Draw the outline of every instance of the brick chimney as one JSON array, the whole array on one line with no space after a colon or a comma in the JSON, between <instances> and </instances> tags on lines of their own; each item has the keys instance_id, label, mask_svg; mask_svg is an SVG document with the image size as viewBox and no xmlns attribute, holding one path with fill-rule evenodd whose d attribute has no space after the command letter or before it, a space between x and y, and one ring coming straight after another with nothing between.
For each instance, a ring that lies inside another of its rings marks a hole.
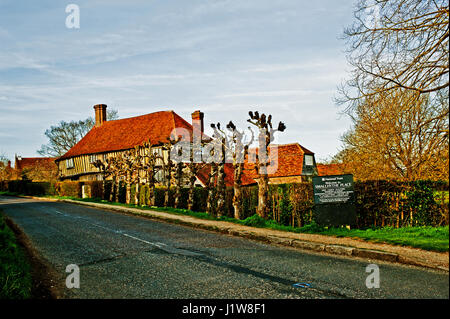
<instances>
[{"instance_id":1,"label":"brick chimney","mask_svg":"<svg viewBox=\"0 0 450 319\"><path fill-rule=\"evenodd\" d=\"M204 117L204 113L199 110L197 110L193 112L191 116L192 116L192 125L194 129L194 131L201 132L203 135L204 131L204 123L203 121Z\"/></svg>"},{"instance_id":2,"label":"brick chimney","mask_svg":"<svg viewBox=\"0 0 450 319\"><path fill-rule=\"evenodd\" d=\"M107 121L106 111L107 105L105 104L97 104L99 105L94 105L95 115L95 127L100 127L103 123Z\"/></svg>"}]
</instances>

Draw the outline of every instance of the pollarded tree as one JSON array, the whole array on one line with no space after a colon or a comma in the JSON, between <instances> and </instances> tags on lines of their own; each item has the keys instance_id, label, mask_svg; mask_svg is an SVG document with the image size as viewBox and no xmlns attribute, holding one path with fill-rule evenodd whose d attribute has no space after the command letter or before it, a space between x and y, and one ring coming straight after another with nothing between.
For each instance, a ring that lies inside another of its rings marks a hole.
<instances>
[{"instance_id":1,"label":"pollarded tree","mask_svg":"<svg viewBox=\"0 0 450 319\"><path fill-rule=\"evenodd\" d=\"M227 128L231 134L231 143L227 144L229 149L227 151L231 152L233 163L234 178L233 187L234 192L233 197L234 219L240 219L242 211L242 192L241 188L242 184L242 177L244 170L244 163L245 159L248 154L248 149L250 144L252 144L254 137L253 131L249 128L252 134L250 141L244 144L244 132L239 131L236 127L232 121L227 124Z\"/></svg>"},{"instance_id":2,"label":"pollarded tree","mask_svg":"<svg viewBox=\"0 0 450 319\"><path fill-rule=\"evenodd\" d=\"M111 163L107 161L105 163L99 159L96 160L96 161L92 163L94 167L98 168L102 175L102 196L103 200L106 200L106 180L112 173L113 175L113 171L111 167Z\"/></svg>"},{"instance_id":3,"label":"pollarded tree","mask_svg":"<svg viewBox=\"0 0 450 319\"><path fill-rule=\"evenodd\" d=\"M213 163L210 163L210 171L208 175L208 181L206 186L208 191L206 207L206 213L211 215L214 214L214 208L215 194L214 190L215 186L218 168L217 164L215 162L211 162Z\"/></svg>"},{"instance_id":4,"label":"pollarded tree","mask_svg":"<svg viewBox=\"0 0 450 319\"><path fill-rule=\"evenodd\" d=\"M129 204L131 203L131 185L136 181L139 174L139 169L141 166L141 157L139 153L138 148L133 148L135 149L129 150L124 152L119 155L119 159L120 165L125 176L126 192L126 203Z\"/></svg>"},{"instance_id":5,"label":"pollarded tree","mask_svg":"<svg viewBox=\"0 0 450 319\"><path fill-rule=\"evenodd\" d=\"M257 111L254 113L250 111L249 113L250 119L247 121L258 128L258 148L256 156L256 168L258 176L258 205L257 212L262 218L266 218L268 213L268 193L269 189L268 184L269 184L268 169L271 163L268 150L269 145L274 139L274 133L278 131L282 132L287 128L283 122L279 122L278 126L275 130L272 125L272 116L270 115L266 116L264 113L260 115Z\"/></svg>"},{"instance_id":6,"label":"pollarded tree","mask_svg":"<svg viewBox=\"0 0 450 319\"><path fill-rule=\"evenodd\" d=\"M191 157L191 161L187 165L189 171L188 176L188 183L189 181L188 188L189 186L188 194L188 198L187 209L189 210L193 210L194 204L194 198L195 182L197 179L197 175L200 170L204 167L204 164L200 163L196 163L193 161L193 157Z\"/></svg>"},{"instance_id":7,"label":"pollarded tree","mask_svg":"<svg viewBox=\"0 0 450 319\"><path fill-rule=\"evenodd\" d=\"M217 171L216 194L217 202L216 213L217 217L222 216L225 210L225 197L226 191L225 176L226 178L225 169L226 155L226 151L229 147L229 142L226 134L221 128L219 123L215 124L210 124L214 131L213 137L217 146L214 150L217 152L216 156Z\"/></svg>"},{"instance_id":8,"label":"pollarded tree","mask_svg":"<svg viewBox=\"0 0 450 319\"><path fill-rule=\"evenodd\" d=\"M183 180L183 173L184 163L182 162L177 162L175 165L175 175L174 173L175 181L175 185L174 204L174 208L178 208L180 203L181 196L181 192Z\"/></svg>"},{"instance_id":9,"label":"pollarded tree","mask_svg":"<svg viewBox=\"0 0 450 319\"><path fill-rule=\"evenodd\" d=\"M155 189L157 181L156 176L159 171L163 171L165 173L166 166L164 156L154 149L149 141L142 144L142 149L141 153L142 155L142 169L144 170L145 174L146 185L149 187L149 206L155 206ZM167 148L167 146L162 145L163 153Z\"/></svg>"}]
</instances>

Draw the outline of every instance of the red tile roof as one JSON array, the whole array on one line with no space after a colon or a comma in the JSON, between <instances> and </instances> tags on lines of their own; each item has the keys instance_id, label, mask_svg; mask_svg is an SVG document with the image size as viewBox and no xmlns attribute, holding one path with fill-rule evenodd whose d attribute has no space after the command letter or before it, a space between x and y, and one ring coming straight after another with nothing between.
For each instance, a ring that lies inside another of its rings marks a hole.
<instances>
[{"instance_id":1,"label":"red tile roof","mask_svg":"<svg viewBox=\"0 0 450 319\"><path fill-rule=\"evenodd\" d=\"M187 129L192 135L192 125L172 111L161 111L140 116L104 122L101 126L92 128L78 143L62 156L58 160L86 154L92 154L130 149L149 140L154 145L165 143L170 139L170 135L173 129L178 128L177 134L181 134L181 129Z\"/></svg>"},{"instance_id":2,"label":"red tile roof","mask_svg":"<svg viewBox=\"0 0 450 319\"><path fill-rule=\"evenodd\" d=\"M315 154L297 143L292 144L278 145L269 146L270 161L273 168L268 168L269 178L274 177L301 176L303 169L303 160L304 154L312 155ZM249 157L245 164L245 173L254 179L259 177L255 168L256 154L257 149L249 149ZM276 151L274 151L276 146Z\"/></svg>"},{"instance_id":3,"label":"red tile roof","mask_svg":"<svg viewBox=\"0 0 450 319\"><path fill-rule=\"evenodd\" d=\"M277 153L272 151L270 154L271 161L273 161L273 165L278 164L277 170L273 173L269 174L269 178L276 177L298 176L302 175L303 169L303 154L314 155L314 153L297 143L292 143L294 144L276 145ZM251 162L253 160L254 162L256 149L254 148L249 150L249 156L244 165L244 171L242 177L242 185L245 186L255 184L258 177L257 172L255 169L255 164ZM227 186L233 186L234 181L234 177L232 164L228 163L225 166L225 182ZM199 172L197 176L202 183L206 185L208 181L208 175L210 172L210 166L206 164ZM271 147L269 147L269 152L271 152ZM275 145L271 146L273 150ZM247 161L250 158L250 163Z\"/></svg>"},{"instance_id":4,"label":"red tile roof","mask_svg":"<svg viewBox=\"0 0 450 319\"><path fill-rule=\"evenodd\" d=\"M231 163L226 163L224 166L225 178L225 182L226 186L233 186L234 184L234 172L233 167ZM197 174L197 178L205 185L207 185L211 167L209 164L207 164L201 168L198 172ZM242 186L253 185L251 184L256 184L256 181L247 174L246 175L245 170L241 178Z\"/></svg>"},{"instance_id":5,"label":"red tile roof","mask_svg":"<svg viewBox=\"0 0 450 319\"><path fill-rule=\"evenodd\" d=\"M344 166L341 164L317 164L318 174L320 176L336 175L340 175L344 174Z\"/></svg>"},{"instance_id":6,"label":"red tile roof","mask_svg":"<svg viewBox=\"0 0 450 319\"><path fill-rule=\"evenodd\" d=\"M23 158L16 158L15 165L15 169L18 170L28 169L32 169L37 166L44 169L52 170L57 168L55 161L56 158L46 157L41 157L25 158L21 157Z\"/></svg>"}]
</instances>

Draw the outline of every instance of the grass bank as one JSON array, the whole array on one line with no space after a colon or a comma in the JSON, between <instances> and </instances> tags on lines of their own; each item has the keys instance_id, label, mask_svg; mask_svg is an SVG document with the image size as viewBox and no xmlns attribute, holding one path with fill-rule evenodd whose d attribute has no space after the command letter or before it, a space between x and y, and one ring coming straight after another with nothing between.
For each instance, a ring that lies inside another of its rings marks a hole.
<instances>
[{"instance_id":1,"label":"grass bank","mask_svg":"<svg viewBox=\"0 0 450 319\"><path fill-rule=\"evenodd\" d=\"M26 299L31 298L32 284L31 267L22 248L19 245L13 232L6 223L4 216L0 214L0 299Z\"/></svg>"},{"instance_id":2,"label":"grass bank","mask_svg":"<svg viewBox=\"0 0 450 319\"><path fill-rule=\"evenodd\" d=\"M316 234L340 237L359 238L367 241L379 243L386 243L396 245L413 247L431 251L444 252L449 251L449 226L435 227L428 226L395 228L389 227L368 229L362 230L358 229L334 228L321 227L314 223L306 225L302 227L294 227L281 225L272 220L264 220L256 214L243 220L239 220L228 217L222 217L218 218L202 212L195 212L185 209L181 209L158 207L141 207L131 204L117 203L113 203L99 199L84 199L69 197L45 196L49 198L68 199L85 202L92 202L139 209L166 212L179 215L186 215L201 219L226 221L243 225L299 233L305 233ZM18 194L3 192L3 194L10 195L18 195Z\"/></svg>"}]
</instances>

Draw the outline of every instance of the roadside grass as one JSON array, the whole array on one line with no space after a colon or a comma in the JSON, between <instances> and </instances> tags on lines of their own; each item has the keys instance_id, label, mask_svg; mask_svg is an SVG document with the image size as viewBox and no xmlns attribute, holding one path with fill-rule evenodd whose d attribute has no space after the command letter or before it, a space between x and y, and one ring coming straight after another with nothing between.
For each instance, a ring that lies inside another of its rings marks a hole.
<instances>
[{"instance_id":1,"label":"roadside grass","mask_svg":"<svg viewBox=\"0 0 450 319\"><path fill-rule=\"evenodd\" d=\"M365 229L365 230L360 229L334 228L322 227L314 223L308 224L301 227L296 227L281 225L272 220L265 220L256 214L243 220L239 220L224 216L218 218L203 212L196 212L185 209L177 209L169 207L139 206L132 204L119 203L111 202L97 198L90 198L82 199L74 197L48 196L41 196L43 197L59 199L69 199L77 201L86 202L100 203L117 206L164 212L173 214L190 216L201 219L212 220L225 221L252 227L265 228L290 232L316 234L340 237L357 238L371 242L380 243L386 243L395 245L406 246L427 250L441 252L445 252L449 251L449 226L444 226L436 227L426 226L395 228L389 227ZM0 192L6 195L16 196L19 194L4 192Z\"/></svg>"},{"instance_id":2,"label":"roadside grass","mask_svg":"<svg viewBox=\"0 0 450 319\"><path fill-rule=\"evenodd\" d=\"M31 298L32 280L31 271L31 267L22 248L18 244L15 236L12 230L7 226L3 215L0 214L0 299L26 299Z\"/></svg>"}]
</instances>

